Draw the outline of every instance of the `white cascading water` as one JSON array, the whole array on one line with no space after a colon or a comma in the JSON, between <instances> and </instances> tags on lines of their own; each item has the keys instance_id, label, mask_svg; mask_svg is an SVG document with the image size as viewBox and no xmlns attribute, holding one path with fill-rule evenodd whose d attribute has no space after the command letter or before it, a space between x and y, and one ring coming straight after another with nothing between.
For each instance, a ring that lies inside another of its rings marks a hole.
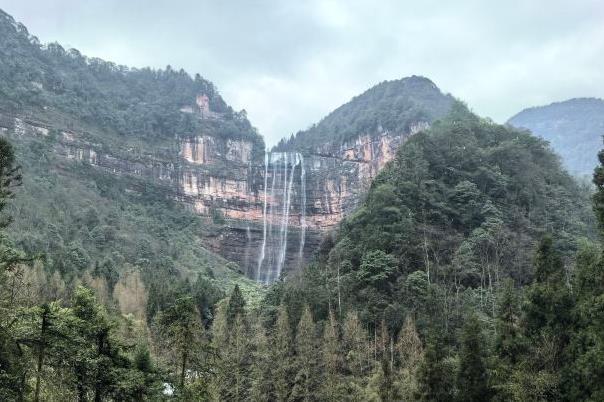
<instances>
[{"instance_id":1,"label":"white cascading water","mask_svg":"<svg viewBox=\"0 0 604 402\"><path fill-rule=\"evenodd\" d=\"M265 255L266 246L267 224L267 218L266 220L267 212L267 193L268 175L269 153L265 151L265 155L264 159L265 163L264 184L264 193L263 216L263 239L258 261L256 279L258 282L260 279L260 274L262 265L264 261Z\"/></svg>"},{"instance_id":2,"label":"white cascading water","mask_svg":"<svg viewBox=\"0 0 604 402\"><path fill-rule=\"evenodd\" d=\"M300 230L299 258L302 262L306 231L306 173L303 158L299 153L276 152L265 154L264 200L263 213L263 237L261 247L258 254L258 260L256 276L256 280L267 284L279 279L287 259L288 234L290 230L290 216L294 199L295 188L294 183L299 181L299 192L298 197L300 218L299 222ZM273 224L278 220L278 231L273 229ZM270 186L268 178L268 174L272 175ZM300 175L295 175L299 169Z\"/></svg>"}]
</instances>

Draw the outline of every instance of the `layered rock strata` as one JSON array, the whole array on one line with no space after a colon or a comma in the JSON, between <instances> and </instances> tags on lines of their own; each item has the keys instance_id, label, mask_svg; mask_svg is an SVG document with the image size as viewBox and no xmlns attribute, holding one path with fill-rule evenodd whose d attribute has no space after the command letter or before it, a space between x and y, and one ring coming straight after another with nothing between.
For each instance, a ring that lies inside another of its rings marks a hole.
<instances>
[{"instance_id":1,"label":"layered rock strata","mask_svg":"<svg viewBox=\"0 0 604 402\"><path fill-rule=\"evenodd\" d=\"M206 246L239 265L241 270L250 277L266 283L277 280L284 274L301 266L317 248L324 233L338 224L344 216L356 207L373 178L386 163L394 157L397 148L412 134L427 127L428 122L416 121L408 132L398 133L384 132L377 135L361 134L353 141L337 146L325 145L304 155L295 152L279 153L267 153L263 159L252 143L244 140L227 139L202 133L186 137L175 136L172 146L164 146L146 153L126 147L112 148L89 141L87 133L55 126L48 122L3 114L0 118L0 132L16 138L38 137L52 142L55 154L66 161L84 163L114 175L126 175L152 181L164 189L167 197L177 200L198 214L213 217L225 224L216 235L206 240Z\"/></svg>"}]
</instances>

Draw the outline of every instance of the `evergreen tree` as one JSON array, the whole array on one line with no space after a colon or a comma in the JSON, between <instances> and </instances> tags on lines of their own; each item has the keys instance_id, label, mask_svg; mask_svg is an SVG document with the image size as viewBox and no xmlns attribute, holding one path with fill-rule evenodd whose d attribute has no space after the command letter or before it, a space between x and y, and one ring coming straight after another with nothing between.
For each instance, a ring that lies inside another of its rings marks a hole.
<instances>
[{"instance_id":1,"label":"evergreen tree","mask_svg":"<svg viewBox=\"0 0 604 402\"><path fill-rule=\"evenodd\" d=\"M296 331L295 350L295 369L296 371L292 393L292 399L298 401L313 401L318 399L317 391L319 386L319 380L321 377L319 372L318 355L318 349L316 333L316 329L309 307L305 306Z\"/></svg>"},{"instance_id":2,"label":"evergreen tree","mask_svg":"<svg viewBox=\"0 0 604 402\"><path fill-rule=\"evenodd\" d=\"M227 310L227 324L230 328L232 326L237 316L239 315L243 316L245 313L245 300L242 294L238 285L235 285L231 294L229 298Z\"/></svg>"},{"instance_id":3,"label":"evergreen tree","mask_svg":"<svg viewBox=\"0 0 604 402\"><path fill-rule=\"evenodd\" d=\"M221 400L232 388L230 366L228 354L231 334L227 321L227 315L228 299L224 299L217 304L214 319L212 325L212 348L213 356L212 365L214 368L214 375L211 382L212 386L211 391L214 400Z\"/></svg>"},{"instance_id":4,"label":"evergreen tree","mask_svg":"<svg viewBox=\"0 0 604 402\"><path fill-rule=\"evenodd\" d=\"M251 384L250 374L252 353L249 326L245 309L245 303L238 286L235 286L228 300L219 304L214 321L213 332L213 347L217 357L215 372L215 376L213 380L216 399L238 401L247 400Z\"/></svg>"},{"instance_id":5,"label":"evergreen tree","mask_svg":"<svg viewBox=\"0 0 604 402\"><path fill-rule=\"evenodd\" d=\"M224 396L224 400L235 401L242 401L247 400L250 387L251 352L248 325L246 321L242 315L237 315L233 324L230 340L227 350L221 351L223 355L223 369L226 369L225 376L230 376L231 385Z\"/></svg>"},{"instance_id":6,"label":"evergreen tree","mask_svg":"<svg viewBox=\"0 0 604 402\"><path fill-rule=\"evenodd\" d=\"M280 402L284 402L289 400L291 386L292 370L292 340L288 314L285 306L281 305L278 310L277 319L271 341L272 347L271 359L273 366L273 376L274 400Z\"/></svg>"},{"instance_id":7,"label":"evergreen tree","mask_svg":"<svg viewBox=\"0 0 604 402\"><path fill-rule=\"evenodd\" d=\"M524 349L520 319L519 305L512 280L507 280L504 284L501 296L500 296L498 313L497 317L495 350L498 356L504 363L512 366L519 362Z\"/></svg>"},{"instance_id":8,"label":"evergreen tree","mask_svg":"<svg viewBox=\"0 0 604 402\"><path fill-rule=\"evenodd\" d=\"M523 307L526 337L530 346L524 362L514 374L512 388L515 395L532 400L543 398L550 400L558 400L561 396L561 369L568 356L567 348L573 328L572 315L574 304L574 300L570 290L566 283L564 268L560 255L555 249L551 236L545 236L538 246L534 261L535 271L535 281L530 286L527 292L527 300Z\"/></svg>"},{"instance_id":9,"label":"evergreen tree","mask_svg":"<svg viewBox=\"0 0 604 402\"><path fill-rule=\"evenodd\" d=\"M427 342L423 361L418 370L418 399L422 401L433 402L449 402L454 400L454 377L450 366L445 360L446 357L443 342L434 335Z\"/></svg>"},{"instance_id":10,"label":"evergreen tree","mask_svg":"<svg viewBox=\"0 0 604 402\"><path fill-rule=\"evenodd\" d=\"M559 368L562 362L562 354L567 343L569 334L572 329L572 312L574 301L569 288L566 284L564 266L559 254L554 248L551 236L546 236L540 243L535 256L535 281L528 290L527 301L524 309L527 333L530 339L535 342L540 342L544 336L554 341L553 369Z\"/></svg>"},{"instance_id":11,"label":"evergreen tree","mask_svg":"<svg viewBox=\"0 0 604 402\"><path fill-rule=\"evenodd\" d=\"M160 334L167 350L171 352L170 358L174 366L174 370L177 374L177 380L178 388L184 393L187 371L198 357L203 345L203 329L193 300L191 296L181 296L176 299L173 304L159 314L157 320L158 321Z\"/></svg>"},{"instance_id":12,"label":"evergreen tree","mask_svg":"<svg viewBox=\"0 0 604 402\"><path fill-rule=\"evenodd\" d=\"M360 378L367 374L370 369L370 350L365 331L361 325L357 312L349 312L346 316L343 332L343 347L346 367L350 374L354 377Z\"/></svg>"},{"instance_id":13,"label":"evergreen tree","mask_svg":"<svg viewBox=\"0 0 604 402\"><path fill-rule=\"evenodd\" d=\"M257 401L263 400L273 395L272 372L272 367L273 361L271 360L270 351L265 329L260 322L256 321L253 327L253 345L254 349L253 354L252 379L251 381L250 400Z\"/></svg>"},{"instance_id":14,"label":"evergreen tree","mask_svg":"<svg viewBox=\"0 0 604 402\"><path fill-rule=\"evenodd\" d=\"M597 218L600 228L601 233L601 237L604 238L604 148L598 154L599 165L595 169L593 177L593 182L596 187L596 191L593 197L593 208Z\"/></svg>"},{"instance_id":15,"label":"evergreen tree","mask_svg":"<svg viewBox=\"0 0 604 402\"><path fill-rule=\"evenodd\" d=\"M341 348L338 331L338 324L332 310L329 310L328 320L325 324L321 348L322 364L324 371L324 379L321 383L322 391L322 399L332 401L341 400L343 396L340 392L340 386L342 365Z\"/></svg>"},{"instance_id":16,"label":"evergreen tree","mask_svg":"<svg viewBox=\"0 0 604 402\"><path fill-rule=\"evenodd\" d=\"M460 393L458 400L463 401L474 402L489 401L491 398L491 392L489 388L489 379L487 365L487 352L485 349L484 340L482 335L480 323L475 315L471 315L464 326L461 338L460 364L457 381L457 386Z\"/></svg>"},{"instance_id":17,"label":"evergreen tree","mask_svg":"<svg viewBox=\"0 0 604 402\"><path fill-rule=\"evenodd\" d=\"M577 296L577 302L574 312L574 329L570 338L568 352L570 363L563 367L561 381L566 400L580 400L593 401L604 400L604 386L601 379L604 375L604 317L602 313L604 304L604 261L601 248L584 241L581 245L576 260L576 272L574 284L574 291ZM598 153L599 164L595 169L593 179L596 189L593 199L593 206L600 228L600 241L604 240L604 149Z\"/></svg>"},{"instance_id":18,"label":"evergreen tree","mask_svg":"<svg viewBox=\"0 0 604 402\"><path fill-rule=\"evenodd\" d=\"M405 320L404 326L401 330L395 347L398 357L398 380L396 386L401 400L406 401L410 401L415 400L415 396L418 392L417 371L423 359L423 347L415 326L415 322L409 314Z\"/></svg>"}]
</instances>

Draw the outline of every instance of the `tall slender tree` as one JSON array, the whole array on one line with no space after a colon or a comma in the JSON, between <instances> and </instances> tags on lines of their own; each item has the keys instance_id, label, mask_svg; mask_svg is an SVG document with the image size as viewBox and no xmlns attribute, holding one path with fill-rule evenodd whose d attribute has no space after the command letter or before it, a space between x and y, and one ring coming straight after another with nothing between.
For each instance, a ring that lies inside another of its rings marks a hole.
<instances>
[{"instance_id":1,"label":"tall slender tree","mask_svg":"<svg viewBox=\"0 0 604 402\"><path fill-rule=\"evenodd\" d=\"M342 365L341 346L339 338L338 323L332 310L329 310L328 320L325 324L321 348L322 364L324 372L324 379L321 383L322 392L321 392L323 399L333 401L342 399L342 395L339 393L340 388Z\"/></svg>"},{"instance_id":2,"label":"tall slender tree","mask_svg":"<svg viewBox=\"0 0 604 402\"><path fill-rule=\"evenodd\" d=\"M319 377L320 379L318 348L316 332L316 327L311 314L309 306L305 306L296 331L295 352L295 368L296 372L292 394L292 399L303 402L318 400Z\"/></svg>"},{"instance_id":3,"label":"tall slender tree","mask_svg":"<svg viewBox=\"0 0 604 402\"><path fill-rule=\"evenodd\" d=\"M250 399L254 401L260 401L273 395L272 372L272 362L270 354L270 350L268 340L265 329L259 320L255 320L252 328L253 336L253 363L251 377L252 375L250 394Z\"/></svg>"},{"instance_id":4,"label":"tall slender tree","mask_svg":"<svg viewBox=\"0 0 604 402\"><path fill-rule=\"evenodd\" d=\"M460 363L457 380L457 386L460 391L459 400L471 402L485 402L490 400L492 395L489 385L489 377L487 365L487 354L479 320L473 313L467 320L462 331L461 339Z\"/></svg>"},{"instance_id":5,"label":"tall slender tree","mask_svg":"<svg viewBox=\"0 0 604 402\"><path fill-rule=\"evenodd\" d=\"M280 402L288 401L290 396L292 373L292 337L288 314L285 305L281 305L278 310L277 319L271 340L272 348L271 359L273 363L273 380L274 392L273 399Z\"/></svg>"}]
</instances>

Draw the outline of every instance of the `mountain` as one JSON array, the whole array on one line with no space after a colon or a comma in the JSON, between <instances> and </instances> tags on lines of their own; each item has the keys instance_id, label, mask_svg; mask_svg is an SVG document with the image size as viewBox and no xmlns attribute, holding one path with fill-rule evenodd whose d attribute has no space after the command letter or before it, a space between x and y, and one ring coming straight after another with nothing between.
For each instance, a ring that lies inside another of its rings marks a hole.
<instances>
[{"instance_id":1,"label":"mountain","mask_svg":"<svg viewBox=\"0 0 604 402\"><path fill-rule=\"evenodd\" d=\"M327 233L358 205L373 178L409 136L428 127L436 118L443 116L453 101L425 77L413 77L381 83L337 109L312 129L297 135L298 141L264 154L264 143L243 112L237 112L227 105L211 82L168 67L164 70L135 69L84 56L75 49L64 50L58 43L43 45L22 26L5 13L0 16L0 56L0 126L5 135L15 143L26 180L20 195L23 206L14 236L21 248L46 252L51 268L71 278L93 269L104 274L112 289L122 272L136 270L147 263L148 280L159 272L212 272L229 284L240 272L255 280L270 283L308 261ZM40 223L41 231L32 231L32 217ZM56 214L56 205L63 205L68 214ZM319 129L329 141L315 141ZM58 232L56 244L43 241ZM63 255L78 255L73 264ZM164 228L174 228L167 237ZM91 215L88 221L79 215Z\"/></svg>"},{"instance_id":2,"label":"mountain","mask_svg":"<svg viewBox=\"0 0 604 402\"><path fill-rule=\"evenodd\" d=\"M528 108L509 118L508 123L516 127L527 129L550 142L554 150L561 155L565 167L574 174L591 176L597 163L597 153L602 147L602 137L604 133L604 100L595 98L578 98L543 106Z\"/></svg>"},{"instance_id":3,"label":"mountain","mask_svg":"<svg viewBox=\"0 0 604 402\"><path fill-rule=\"evenodd\" d=\"M460 101L453 104L449 114L407 139L373 181L364 200L323 243L314 262L285 283L274 285L261 306L266 321L277 322L268 330L277 345L287 323L295 332L293 347L307 361L309 345L321 345L317 376L308 379L327 385L321 400L345 400L352 391L359 400L584 400L595 394L591 379L602 363L584 363L601 350L602 329L591 324L593 318L602 316L591 307L602 294L600 250L590 201L592 188L579 186L561 165L559 158L545 141L524 130L497 124L472 114ZM602 210L603 167L599 168L597 207ZM298 360L272 360L279 371ZM295 393L299 386L297 380L281 379ZM306 366L299 364L295 378L305 375ZM324 333L312 331L314 322Z\"/></svg>"},{"instance_id":4,"label":"mountain","mask_svg":"<svg viewBox=\"0 0 604 402\"><path fill-rule=\"evenodd\" d=\"M362 199L372 180L394 155L399 146L411 136L427 128L433 122L447 113L454 99L449 95L444 95L428 78L413 76L399 80L382 82L332 112L309 130L298 132L295 137L280 142L266 157L264 195L268 201L263 214L262 240L256 273L261 278L268 272L271 278L278 277L284 269L288 272L302 264L291 259L284 260L284 256L307 256L317 249L325 234L337 226L342 219L354 210ZM294 241L284 244L282 233L293 227ZM284 199L288 202L286 208L280 209ZM299 251L286 248L300 245ZM274 197L280 195L281 202ZM276 209L273 200L278 202ZM280 210L289 212L284 215Z\"/></svg>"},{"instance_id":5,"label":"mountain","mask_svg":"<svg viewBox=\"0 0 604 402\"><path fill-rule=\"evenodd\" d=\"M589 206L589 193L581 188L561 167L557 157L545 141L520 130L495 124L471 114L464 105L457 103L447 117L438 121L429 129L414 135L400 147L394 159L375 178L364 202L341 225L333 240L324 244L318 259L321 272L327 272L328 280L334 280L337 272L345 289L337 299L363 312L363 316L376 315L404 292L405 281L416 271L426 274L428 281L459 292L488 288L507 277L512 277L520 284L530 282L532 254L538 240L544 233L555 233L561 249L570 256L574 253L576 237L585 236L595 237L595 220ZM367 265L373 257L384 263L383 267Z\"/></svg>"},{"instance_id":6,"label":"mountain","mask_svg":"<svg viewBox=\"0 0 604 402\"><path fill-rule=\"evenodd\" d=\"M294 149L299 151L308 150L315 150L325 146L326 142L331 146L343 144L356 139L361 135L368 135L372 137L378 137L385 134L407 132L412 131L417 122L431 122L444 116L449 110L453 100L452 95L444 95L433 82L422 76L412 76L396 80L383 82L355 97L349 102L337 108L319 122L307 130L299 132L290 139L283 139L273 150L281 151Z\"/></svg>"},{"instance_id":7,"label":"mountain","mask_svg":"<svg viewBox=\"0 0 604 402\"><path fill-rule=\"evenodd\" d=\"M219 236L222 226L219 214L213 210L200 217L179 189L188 166L186 156L179 155L180 145L201 131L214 139L213 145L222 148L213 155L216 164L198 169L206 174L219 170L222 177L246 171L252 155L263 154L264 142L243 113L235 112L224 101L210 82L197 75L193 78L181 70L132 69L82 55L75 49L65 50L58 44L43 45L22 26L0 10L0 132L14 144L24 179L12 206L15 219L11 234L17 246L30 253L44 255L44 270L52 277L56 272L68 287L85 277L98 284L107 299L122 300L121 307L144 315L165 297L163 283L202 276L223 290L239 282L248 292L256 292L256 285L242 276L237 267L204 246L207 239ZM134 285L141 296L137 303L125 302Z\"/></svg>"}]
</instances>

